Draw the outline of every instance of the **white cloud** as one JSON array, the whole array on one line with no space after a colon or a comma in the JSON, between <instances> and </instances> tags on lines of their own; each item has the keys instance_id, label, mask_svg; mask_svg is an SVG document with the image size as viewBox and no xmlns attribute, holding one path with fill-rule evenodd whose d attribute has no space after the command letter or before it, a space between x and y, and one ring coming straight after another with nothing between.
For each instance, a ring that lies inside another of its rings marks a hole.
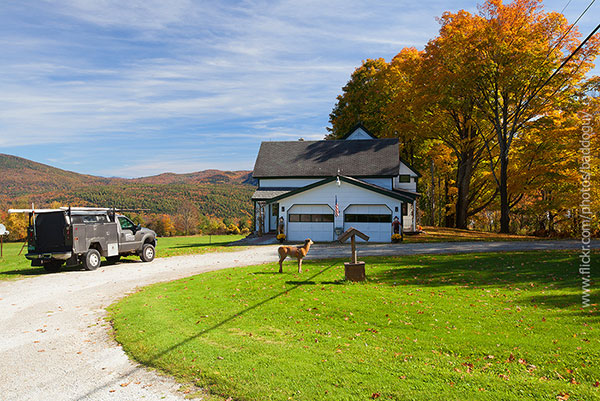
<instances>
[{"instance_id":1,"label":"white cloud","mask_svg":"<svg viewBox=\"0 0 600 401\"><path fill-rule=\"evenodd\" d=\"M234 3L182 0L54 0L40 0L32 3L9 2L0 18L0 44L3 48L2 73L0 77L0 146L9 150L18 146L63 144L99 141L104 138L133 144L140 138L153 138L152 146L179 146L190 162L184 166L200 168L204 165L193 161L197 154L182 137L206 138L215 135L232 139L228 144L236 153L235 162L247 168L254 155L243 157L249 146L257 146L262 139L317 139L326 134L325 127L336 97L354 69L366 58L383 57L389 59L404 46L422 47L437 32L438 26L434 19L445 10L474 9L475 3L431 1L421 4L405 1L366 2L357 0L305 1L288 0L274 1L245 0ZM133 163L126 175L140 175L152 169L152 163ZM97 166L111 154L97 154Z\"/></svg>"}]
</instances>

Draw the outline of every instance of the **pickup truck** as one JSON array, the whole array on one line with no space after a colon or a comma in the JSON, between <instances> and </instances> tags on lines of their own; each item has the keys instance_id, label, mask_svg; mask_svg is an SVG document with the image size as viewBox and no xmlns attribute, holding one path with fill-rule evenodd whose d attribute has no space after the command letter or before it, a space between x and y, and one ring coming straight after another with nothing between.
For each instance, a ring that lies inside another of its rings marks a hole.
<instances>
[{"instance_id":1,"label":"pickup truck","mask_svg":"<svg viewBox=\"0 0 600 401\"><path fill-rule=\"evenodd\" d=\"M117 213L117 209L97 208L61 208L57 209L11 209L8 213L29 213L28 240L28 251L25 257L30 260L32 266L42 266L47 272L57 272L63 265L72 266L81 264L86 270L94 270L101 266L101 257L105 257L108 262L113 263L117 262L121 256L132 255L139 255L142 261L149 262L155 258L157 240L155 232L134 223L127 217Z\"/></svg>"}]
</instances>

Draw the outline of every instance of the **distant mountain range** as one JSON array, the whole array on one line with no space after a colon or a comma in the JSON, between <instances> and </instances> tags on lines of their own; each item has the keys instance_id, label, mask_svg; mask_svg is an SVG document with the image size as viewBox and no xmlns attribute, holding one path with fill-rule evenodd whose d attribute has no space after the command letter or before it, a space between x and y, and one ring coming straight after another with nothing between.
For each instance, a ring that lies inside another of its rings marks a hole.
<instances>
[{"instance_id":1,"label":"distant mountain range","mask_svg":"<svg viewBox=\"0 0 600 401\"><path fill-rule=\"evenodd\" d=\"M255 185L250 171L231 171L209 170L185 174L165 173L158 175L133 179L117 178L108 178L81 174L64 170L11 155L0 154L0 205L4 210L9 207L24 207L33 203L38 207L47 207L53 202L58 202L63 205L132 208L140 208L149 209L151 213L177 214L179 207L186 202L192 202L202 214L215 216L223 218L228 217L238 218L250 216L252 206L250 200Z\"/></svg>"}]
</instances>

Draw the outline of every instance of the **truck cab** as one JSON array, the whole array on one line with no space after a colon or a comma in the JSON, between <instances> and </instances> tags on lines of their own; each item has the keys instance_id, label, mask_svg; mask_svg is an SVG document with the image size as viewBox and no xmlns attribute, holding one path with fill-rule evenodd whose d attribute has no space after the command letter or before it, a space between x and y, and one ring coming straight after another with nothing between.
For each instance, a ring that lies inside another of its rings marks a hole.
<instances>
[{"instance_id":1,"label":"truck cab","mask_svg":"<svg viewBox=\"0 0 600 401\"><path fill-rule=\"evenodd\" d=\"M25 256L30 260L32 266L42 266L48 271L59 271L63 264L70 266L81 264L88 270L96 270L101 264L101 257L105 257L107 261L114 263L119 260L121 256L138 255L144 263L154 260L157 241L155 232L134 223L127 217L117 213L116 209L98 208L60 208L54 209L8 210L12 213L29 213L28 242L28 252Z\"/></svg>"}]
</instances>

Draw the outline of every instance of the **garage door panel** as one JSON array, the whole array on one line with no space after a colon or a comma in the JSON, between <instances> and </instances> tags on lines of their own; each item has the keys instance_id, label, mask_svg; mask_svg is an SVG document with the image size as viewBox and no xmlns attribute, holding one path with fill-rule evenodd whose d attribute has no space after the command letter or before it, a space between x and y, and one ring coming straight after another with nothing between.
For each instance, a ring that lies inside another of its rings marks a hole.
<instances>
[{"instance_id":1,"label":"garage door panel","mask_svg":"<svg viewBox=\"0 0 600 401\"><path fill-rule=\"evenodd\" d=\"M288 212L290 216L294 215L294 219L288 218L288 240L293 241L303 241L307 238L311 238L313 241L322 242L326 242L333 241L333 211L328 205L295 205L290 208ZM325 218L331 221L323 221Z\"/></svg>"},{"instance_id":2,"label":"garage door panel","mask_svg":"<svg viewBox=\"0 0 600 401\"><path fill-rule=\"evenodd\" d=\"M333 223L304 223L300 222L298 223L288 223L288 239L291 241L303 241L307 238L310 238L314 241L333 241Z\"/></svg>"},{"instance_id":3,"label":"garage door panel","mask_svg":"<svg viewBox=\"0 0 600 401\"><path fill-rule=\"evenodd\" d=\"M392 233L391 222L391 210L385 205L350 205L345 211L345 220L347 215L352 215L354 221L345 221L344 226L344 231L353 227L369 236L369 242L390 242ZM374 215L378 216L374 221L356 221L357 216L361 220L370 220L369 216L374 217ZM364 241L357 237L357 241Z\"/></svg>"}]
</instances>

